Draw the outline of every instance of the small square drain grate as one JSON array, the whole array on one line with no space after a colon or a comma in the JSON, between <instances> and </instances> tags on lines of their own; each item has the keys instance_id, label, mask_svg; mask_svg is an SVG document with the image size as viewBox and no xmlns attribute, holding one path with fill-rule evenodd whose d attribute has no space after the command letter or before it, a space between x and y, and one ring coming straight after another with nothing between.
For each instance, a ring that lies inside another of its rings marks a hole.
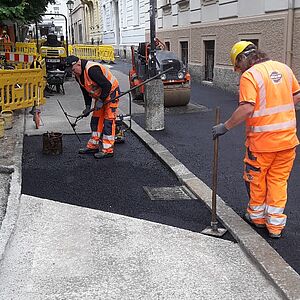
<instances>
[{"instance_id":1,"label":"small square drain grate","mask_svg":"<svg viewBox=\"0 0 300 300\"><path fill-rule=\"evenodd\" d=\"M143 188L151 200L168 200L166 201L175 200L194 200L198 198L192 194L187 188L183 186L165 187L150 187L144 186Z\"/></svg>"}]
</instances>

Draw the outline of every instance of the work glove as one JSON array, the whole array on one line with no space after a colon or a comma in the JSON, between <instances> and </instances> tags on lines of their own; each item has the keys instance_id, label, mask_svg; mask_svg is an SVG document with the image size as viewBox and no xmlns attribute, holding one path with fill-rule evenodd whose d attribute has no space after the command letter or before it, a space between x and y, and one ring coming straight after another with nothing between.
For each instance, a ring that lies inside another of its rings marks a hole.
<instances>
[{"instance_id":1,"label":"work glove","mask_svg":"<svg viewBox=\"0 0 300 300\"><path fill-rule=\"evenodd\" d=\"M89 116L91 108L91 106L87 105L85 109L84 109L82 113L83 117L85 117Z\"/></svg>"},{"instance_id":2,"label":"work glove","mask_svg":"<svg viewBox=\"0 0 300 300\"><path fill-rule=\"evenodd\" d=\"M101 109L103 106L103 101L99 99L99 101L98 99L95 103L95 106L94 107L96 111Z\"/></svg>"},{"instance_id":3,"label":"work glove","mask_svg":"<svg viewBox=\"0 0 300 300\"><path fill-rule=\"evenodd\" d=\"M219 123L219 124L212 127L212 132L214 141L217 137L218 137L225 134L228 130L225 126L224 123Z\"/></svg>"}]
</instances>

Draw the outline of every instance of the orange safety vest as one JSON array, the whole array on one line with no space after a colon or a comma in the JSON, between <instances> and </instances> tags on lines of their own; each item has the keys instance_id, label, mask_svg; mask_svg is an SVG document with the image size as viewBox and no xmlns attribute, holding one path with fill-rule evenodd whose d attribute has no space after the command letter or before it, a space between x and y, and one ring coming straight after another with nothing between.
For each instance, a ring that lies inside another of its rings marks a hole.
<instances>
[{"instance_id":1,"label":"orange safety vest","mask_svg":"<svg viewBox=\"0 0 300 300\"><path fill-rule=\"evenodd\" d=\"M11 41L10 42L10 37L8 35L4 35L3 37L4 41L4 43L10 43Z\"/></svg>"},{"instance_id":2,"label":"orange safety vest","mask_svg":"<svg viewBox=\"0 0 300 300\"><path fill-rule=\"evenodd\" d=\"M252 115L246 121L246 145L251 151L262 152L272 152L286 150L294 147L299 144L296 132L296 122L295 109L292 94L300 90L299 85L291 69L286 65L282 63L270 60L253 66L242 74L240 85L240 102L249 102L254 104L254 110Z\"/></svg>"},{"instance_id":3,"label":"orange safety vest","mask_svg":"<svg viewBox=\"0 0 300 300\"><path fill-rule=\"evenodd\" d=\"M88 61L85 67L84 72L84 84L81 83L80 78L79 81L80 85L85 88L91 97L97 100L100 96L102 92L102 89L89 77L88 72L89 68L93 67L94 66L99 66L105 76L110 82L112 86L111 89L111 94L119 85L119 84L117 80L114 76L110 71L110 70L105 67L99 63L95 62L92 62Z\"/></svg>"}]
</instances>

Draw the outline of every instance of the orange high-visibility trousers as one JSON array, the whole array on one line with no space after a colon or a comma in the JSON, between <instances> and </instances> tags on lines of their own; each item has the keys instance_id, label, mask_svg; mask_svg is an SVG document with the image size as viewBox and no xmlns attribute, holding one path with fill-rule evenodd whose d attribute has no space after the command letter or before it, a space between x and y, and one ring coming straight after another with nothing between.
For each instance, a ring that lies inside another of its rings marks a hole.
<instances>
[{"instance_id":1,"label":"orange high-visibility trousers","mask_svg":"<svg viewBox=\"0 0 300 300\"><path fill-rule=\"evenodd\" d=\"M115 135L116 121L118 104L119 102L119 98L113 101L105 104L105 102L110 101L110 99L114 98L120 94L119 87L105 100L104 104L102 108L94 111L91 120L91 125L92 135L87 144L87 148L92 149L97 149L101 140L102 136L102 152L109 153L113 153L114 149Z\"/></svg>"},{"instance_id":2,"label":"orange high-visibility trousers","mask_svg":"<svg viewBox=\"0 0 300 300\"><path fill-rule=\"evenodd\" d=\"M296 154L295 148L276 152L251 152L248 148L245 157L244 178L250 199L248 204L247 211L249 214L252 221L257 224L265 224L269 232L272 233L279 234L285 226L287 217L284 213L287 200L287 183L293 164Z\"/></svg>"}]
</instances>

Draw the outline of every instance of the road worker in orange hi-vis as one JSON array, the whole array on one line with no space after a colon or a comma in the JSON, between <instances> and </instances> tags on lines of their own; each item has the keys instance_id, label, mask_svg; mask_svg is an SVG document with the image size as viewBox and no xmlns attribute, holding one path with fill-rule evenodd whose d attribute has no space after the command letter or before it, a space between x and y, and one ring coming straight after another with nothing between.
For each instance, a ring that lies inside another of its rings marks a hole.
<instances>
[{"instance_id":1,"label":"road worker in orange hi-vis","mask_svg":"<svg viewBox=\"0 0 300 300\"><path fill-rule=\"evenodd\" d=\"M92 103L94 101L94 110L91 119L91 126L92 134L85 148L79 149L79 154L93 154L95 158L99 159L111 157L114 155L114 148L117 110L119 99L109 101L121 94L120 93L119 84L117 80L108 68L99 63L80 59L77 57L72 55L67 57L66 62L67 66L72 67L72 72L80 86L84 97L86 107L82 114L86 117L90 114ZM99 144L102 143L102 148L99 152Z\"/></svg>"},{"instance_id":2,"label":"road worker in orange hi-vis","mask_svg":"<svg viewBox=\"0 0 300 300\"><path fill-rule=\"evenodd\" d=\"M5 43L10 43L11 41L9 36L6 30L3 30L2 35L0 38L0 40L1 40Z\"/></svg>"},{"instance_id":3,"label":"road worker in orange hi-vis","mask_svg":"<svg viewBox=\"0 0 300 300\"><path fill-rule=\"evenodd\" d=\"M280 238L286 223L287 217L284 212L287 200L287 183L295 157L295 148L299 143L296 133L296 123L295 106L300 100L300 87L291 69L286 65L276 61L270 60L266 54L258 49L253 43L246 41L240 41L233 46L231 52L231 61L236 71L241 73L239 99L239 105L228 120L213 127L212 131L214 139L230 130L246 120L246 152L244 160L244 176L250 200L244 218L251 224L259 228L266 227L271 238Z\"/></svg>"},{"instance_id":4,"label":"road worker in orange hi-vis","mask_svg":"<svg viewBox=\"0 0 300 300\"><path fill-rule=\"evenodd\" d=\"M4 45L5 52L10 52L11 50L11 45L9 44L11 41L10 37L5 29L4 31L3 29L2 34L0 38L0 42L1 41L5 44L7 45Z\"/></svg>"}]
</instances>

